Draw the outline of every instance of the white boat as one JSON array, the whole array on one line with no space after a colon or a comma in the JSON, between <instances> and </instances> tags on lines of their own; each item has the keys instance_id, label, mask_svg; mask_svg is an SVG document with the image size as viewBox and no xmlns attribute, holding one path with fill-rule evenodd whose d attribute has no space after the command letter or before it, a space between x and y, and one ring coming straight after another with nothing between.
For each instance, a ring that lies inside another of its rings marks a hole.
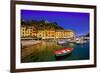
<instances>
[{"instance_id":1,"label":"white boat","mask_svg":"<svg viewBox=\"0 0 100 73\"><path fill-rule=\"evenodd\" d=\"M87 42L86 40L76 40L76 42L74 43L79 44L83 44Z\"/></svg>"},{"instance_id":2,"label":"white boat","mask_svg":"<svg viewBox=\"0 0 100 73\"><path fill-rule=\"evenodd\" d=\"M62 45L67 44L67 41L65 40L60 40L56 42L58 43L56 44Z\"/></svg>"}]
</instances>

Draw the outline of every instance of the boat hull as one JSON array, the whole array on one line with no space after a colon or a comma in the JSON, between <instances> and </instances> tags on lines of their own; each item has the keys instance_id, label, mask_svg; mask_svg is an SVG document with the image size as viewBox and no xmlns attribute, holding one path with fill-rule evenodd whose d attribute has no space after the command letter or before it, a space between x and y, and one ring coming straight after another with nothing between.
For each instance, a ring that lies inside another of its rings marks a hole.
<instances>
[{"instance_id":1,"label":"boat hull","mask_svg":"<svg viewBox=\"0 0 100 73\"><path fill-rule=\"evenodd\" d=\"M74 48L65 48L63 49L57 50L54 52L55 56L64 56L69 54L72 53L73 49Z\"/></svg>"}]
</instances>

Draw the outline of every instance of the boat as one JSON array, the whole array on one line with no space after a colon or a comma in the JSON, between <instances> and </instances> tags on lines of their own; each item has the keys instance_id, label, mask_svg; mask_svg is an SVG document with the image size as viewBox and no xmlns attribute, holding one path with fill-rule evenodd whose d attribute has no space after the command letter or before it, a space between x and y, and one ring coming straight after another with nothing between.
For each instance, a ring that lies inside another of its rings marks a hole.
<instances>
[{"instance_id":1,"label":"boat","mask_svg":"<svg viewBox=\"0 0 100 73\"><path fill-rule=\"evenodd\" d=\"M57 50L54 52L55 56L64 56L70 54L73 50L73 48L65 48Z\"/></svg>"},{"instance_id":2,"label":"boat","mask_svg":"<svg viewBox=\"0 0 100 73\"><path fill-rule=\"evenodd\" d=\"M78 40L74 43L79 44L83 44L87 42L88 41L82 40Z\"/></svg>"},{"instance_id":3,"label":"boat","mask_svg":"<svg viewBox=\"0 0 100 73\"><path fill-rule=\"evenodd\" d=\"M78 44L83 44L87 42L87 40L85 40L82 38L76 38L75 43Z\"/></svg>"},{"instance_id":4,"label":"boat","mask_svg":"<svg viewBox=\"0 0 100 73\"><path fill-rule=\"evenodd\" d=\"M56 42L58 43L56 44L61 45L66 45L68 42L65 40L60 40Z\"/></svg>"}]
</instances>

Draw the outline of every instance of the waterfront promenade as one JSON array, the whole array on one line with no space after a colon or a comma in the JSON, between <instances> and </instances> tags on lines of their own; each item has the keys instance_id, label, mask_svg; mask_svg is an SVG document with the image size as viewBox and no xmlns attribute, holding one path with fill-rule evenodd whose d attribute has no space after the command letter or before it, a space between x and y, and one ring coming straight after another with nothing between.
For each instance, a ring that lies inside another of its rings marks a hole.
<instances>
[{"instance_id":1,"label":"waterfront promenade","mask_svg":"<svg viewBox=\"0 0 100 73\"><path fill-rule=\"evenodd\" d=\"M41 41L37 40L23 40L22 39L21 44L22 47L27 46L35 45L39 43L41 43Z\"/></svg>"}]
</instances>

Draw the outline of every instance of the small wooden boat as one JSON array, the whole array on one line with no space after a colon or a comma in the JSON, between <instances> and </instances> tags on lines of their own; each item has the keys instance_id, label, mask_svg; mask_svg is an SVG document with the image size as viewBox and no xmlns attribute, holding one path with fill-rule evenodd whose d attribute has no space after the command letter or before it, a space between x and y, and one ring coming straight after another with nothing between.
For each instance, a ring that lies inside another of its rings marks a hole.
<instances>
[{"instance_id":1,"label":"small wooden boat","mask_svg":"<svg viewBox=\"0 0 100 73\"><path fill-rule=\"evenodd\" d=\"M55 56L62 56L70 54L73 50L73 48L62 48L64 49L57 50L54 52Z\"/></svg>"}]
</instances>

